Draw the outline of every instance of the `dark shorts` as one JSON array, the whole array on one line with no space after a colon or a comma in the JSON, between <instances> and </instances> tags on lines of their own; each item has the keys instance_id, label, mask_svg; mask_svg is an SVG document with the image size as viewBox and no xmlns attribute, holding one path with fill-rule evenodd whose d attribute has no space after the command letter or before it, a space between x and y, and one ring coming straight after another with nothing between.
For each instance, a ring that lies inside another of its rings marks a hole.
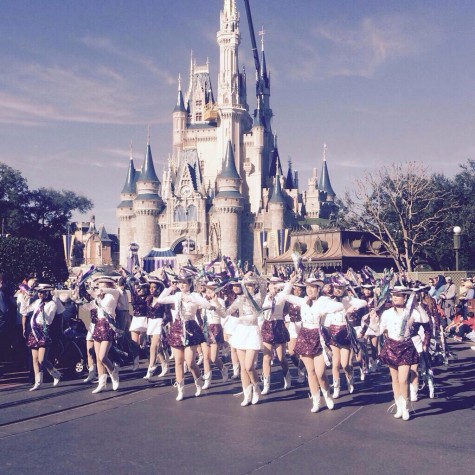
<instances>
[{"instance_id":1,"label":"dark shorts","mask_svg":"<svg viewBox=\"0 0 475 475\"><path fill-rule=\"evenodd\" d=\"M262 325L261 329L261 333L263 342L274 345L287 343L291 339L288 331L283 320L270 320L272 321L265 320Z\"/></svg>"},{"instance_id":2,"label":"dark shorts","mask_svg":"<svg viewBox=\"0 0 475 475\"><path fill-rule=\"evenodd\" d=\"M202 330L196 321L190 320L185 322L185 338L183 338L183 323L181 320L177 320L171 323L167 339L168 344L172 347L178 348L183 347L195 346L205 342L205 339Z\"/></svg>"},{"instance_id":3,"label":"dark shorts","mask_svg":"<svg viewBox=\"0 0 475 475\"><path fill-rule=\"evenodd\" d=\"M346 324L341 326L337 325L331 325L328 329L330 341L329 342L330 345L340 348L341 347L350 347L351 343Z\"/></svg>"},{"instance_id":4,"label":"dark shorts","mask_svg":"<svg viewBox=\"0 0 475 475\"><path fill-rule=\"evenodd\" d=\"M379 360L384 364L394 367L417 364L419 359L418 354L412 340L399 341L393 340L389 338L385 338L384 344L379 356Z\"/></svg>"},{"instance_id":5,"label":"dark shorts","mask_svg":"<svg viewBox=\"0 0 475 475\"><path fill-rule=\"evenodd\" d=\"M97 342L109 341L111 342L115 340L116 335L110 326L107 320L103 319L98 319L97 323L95 324L94 331L92 336L94 341Z\"/></svg>"},{"instance_id":6,"label":"dark shorts","mask_svg":"<svg viewBox=\"0 0 475 475\"><path fill-rule=\"evenodd\" d=\"M320 333L318 328L310 329L302 327L298 335L296 345L294 351L297 355L302 356L313 357L318 356L322 352L322 348L320 340Z\"/></svg>"}]
</instances>

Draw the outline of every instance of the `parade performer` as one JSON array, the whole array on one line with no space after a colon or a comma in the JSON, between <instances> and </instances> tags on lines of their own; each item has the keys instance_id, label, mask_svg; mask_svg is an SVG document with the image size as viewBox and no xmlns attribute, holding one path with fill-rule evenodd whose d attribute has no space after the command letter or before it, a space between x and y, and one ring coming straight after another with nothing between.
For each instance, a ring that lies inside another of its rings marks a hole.
<instances>
[{"instance_id":1,"label":"parade performer","mask_svg":"<svg viewBox=\"0 0 475 475\"><path fill-rule=\"evenodd\" d=\"M302 326L301 317L301 310L299 305L295 305L289 302L286 306L287 314L285 318L286 321L290 339L287 346L288 353L293 364L297 367L298 375L297 383L305 383L305 367L303 363L295 353L294 349L297 341L298 334ZM303 282L293 282L292 294L297 297L304 297L306 286Z\"/></svg>"},{"instance_id":2,"label":"parade performer","mask_svg":"<svg viewBox=\"0 0 475 475\"><path fill-rule=\"evenodd\" d=\"M392 383L393 393L397 410L394 417L407 421L410 417L408 405L409 395L409 374L411 366L418 363L418 354L411 337L414 323L422 323L420 314L414 307L416 303L415 298L415 293L405 286L395 286L391 292L391 298L392 308L385 310L381 316L380 329L385 338L379 357L381 362L389 367Z\"/></svg>"},{"instance_id":3,"label":"parade performer","mask_svg":"<svg viewBox=\"0 0 475 475\"><path fill-rule=\"evenodd\" d=\"M95 280L92 295L93 299L88 303L83 304L85 310L96 310L97 314L97 319L93 329L94 350L96 358L98 377L98 386L91 392L94 394L99 393L106 389L107 383L107 375L109 374L112 382L112 386L114 391L119 388L119 371L118 366L113 364L109 358L108 355L116 336L121 331L116 327L115 314L120 291L114 288L115 282L113 278L105 276Z\"/></svg>"},{"instance_id":4,"label":"parade performer","mask_svg":"<svg viewBox=\"0 0 475 475\"><path fill-rule=\"evenodd\" d=\"M299 307L301 311L302 326L298 334L294 351L302 360L305 366L312 400L312 405L311 412L316 413L320 409L321 401L320 390L323 395L327 407L331 410L335 407L329 389L329 384L325 372L325 362L324 358L325 344L321 330L321 321L324 316L330 312L336 311L340 309L341 305L330 298L325 296L319 296L323 283L315 278L310 278L305 281L306 289L306 297L299 297L295 295L290 295L290 288L286 287L283 292L286 300L292 304Z\"/></svg>"},{"instance_id":5,"label":"parade performer","mask_svg":"<svg viewBox=\"0 0 475 475\"><path fill-rule=\"evenodd\" d=\"M232 315L227 315L223 323L223 330L225 343L229 348L231 358L232 368L231 379L234 380L240 378L240 366L237 351L234 347L230 345L229 341L238 323L237 311ZM228 285L223 288L221 292L223 295L225 303L225 308L230 307L237 297L237 295L233 290L233 285Z\"/></svg>"},{"instance_id":6,"label":"parade performer","mask_svg":"<svg viewBox=\"0 0 475 475\"><path fill-rule=\"evenodd\" d=\"M133 315L129 329L132 341L133 363L133 371L135 371L139 368L140 360L140 353L142 341L147 331L147 316L148 312L147 299L150 294L150 284L147 282L137 283L137 289L134 284L130 286L131 294L131 302L133 310Z\"/></svg>"},{"instance_id":7,"label":"parade performer","mask_svg":"<svg viewBox=\"0 0 475 475\"><path fill-rule=\"evenodd\" d=\"M177 283L172 283L172 285L163 291L157 300L158 304L174 304L174 311L172 311L173 321L170 326L168 337L168 343L172 348L175 362L176 384L178 394L176 400L181 401L184 396L184 364L186 363L194 378L196 388L195 397L200 396L204 382L196 362L197 348L204 340L204 335L196 320L196 315L199 308L212 309L225 313L217 298L212 301L207 300L197 293L192 291L192 276L183 273L176 278Z\"/></svg>"},{"instance_id":8,"label":"parade performer","mask_svg":"<svg viewBox=\"0 0 475 475\"><path fill-rule=\"evenodd\" d=\"M262 395L268 394L270 390L271 370L271 364L274 349L278 360L281 365L284 379L284 389L291 388L291 376L286 358L286 345L290 338L289 333L285 325L283 313L285 302L285 297L281 291L284 285L283 281L277 277L271 277L268 283L268 292L263 303L263 321L261 327L261 334L263 342L263 384Z\"/></svg>"},{"instance_id":9,"label":"parade performer","mask_svg":"<svg viewBox=\"0 0 475 475\"><path fill-rule=\"evenodd\" d=\"M360 335L364 340L363 344L366 345L366 341L370 342L371 354L368 364L368 371L373 372L376 368L379 351L380 324L380 316L378 312L374 292L375 284L364 284L360 287L362 288L363 299L367 301L367 308L368 312L362 317Z\"/></svg>"},{"instance_id":10,"label":"parade performer","mask_svg":"<svg viewBox=\"0 0 475 475\"><path fill-rule=\"evenodd\" d=\"M219 355L219 351L224 341L223 328L221 322L223 311L219 312L214 309L204 309L201 313L203 324L203 330L205 342L200 345L203 353L204 381L203 389L209 389L212 379L212 373L211 364L216 365L220 371L224 382L228 381L228 371ZM216 295L216 289L219 287L217 282L212 281L205 284L205 299L212 302L218 299L221 309L225 309L225 302Z\"/></svg>"},{"instance_id":11,"label":"parade performer","mask_svg":"<svg viewBox=\"0 0 475 475\"><path fill-rule=\"evenodd\" d=\"M337 310L327 314L324 324L330 335L330 345L332 352L333 397L336 400L340 394L340 366L346 377L349 394L353 393L354 389L352 359L352 353L350 335L351 328L349 328L348 316L359 309L367 306L367 302L350 295L348 291L349 283L337 277L333 281L333 299L340 304Z\"/></svg>"},{"instance_id":12,"label":"parade performer","mask_svg":"<svg viewBox=\"0 0 475 475\"><path fill-rule=\"evenodd\" d=\"M29 390L32 391L39 389L43 382L43 370L46 369L53 378L53 386L57 386L61 378L61 374L47 358L48 347L51 345L51 338L49 330L57 312L57 306L52 296L53 287L48 284L38 284L35 290L38 298L25 308L21 308L21 314L26 315L31 312L30 327L30 331L27 337L27 347L31 350L35 381L34 386Z\"/></svg>"},{"instance_id":13,"label":"parade performer","mask_svg":"<svg viewBox=\"0 0 475 475\"><path fill-rule=\"evenodd\" d=\"M257 293L259 282L253 273L249 272L244 277L242 281L234 282L232 286L233 291L237 296L231 306L226 309L226 315L233 315L237 310L239 314L236 326L229 341L230 345L236 349L240 365L240 373L244 397L241 406L246 406L250 404L257 404L260 396L260 389L258 383L258 377L255 365L258 354L262 347L262 338L258 324L258 320L261 310L262 296Z\"/></svg>"},{"instance_id":14,"label":"parade performer","mask_svg":"<svg viewBox=\"0 0 475 475\"><path fill-rule=\"evenodd\" d=\"M147 311L147 334L150 338L150 343L149 364L147 372L143 379L149 380L153 375L157 368L156 360L159 360L161 367L161 371L158 377L164 377L168 372L168 363L169 359L168 354L163 350L162 340L164 331L163 326L169 321L171 321L171 314L170 307L162 304L158 302L158 298L164 289L164 284L158 279L150 276L148 279L150 286L150 295L146 297Z\"/></svg>"}]
</instances>

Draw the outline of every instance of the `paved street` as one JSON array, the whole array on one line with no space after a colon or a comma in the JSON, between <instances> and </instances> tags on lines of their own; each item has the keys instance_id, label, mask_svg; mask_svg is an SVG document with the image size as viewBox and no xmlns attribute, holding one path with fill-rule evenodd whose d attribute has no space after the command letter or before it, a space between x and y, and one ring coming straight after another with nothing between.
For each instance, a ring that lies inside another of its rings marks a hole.
<instances>
[{"instance_id":1,"label":"paved street","mask_svg":"<svg viewBox=\"0 0 475 475\"><path fill-rule=\"evenodd\" d=\"M76 380L63 381L56 389L49 382L39 391L29 393L24 374L9 371L6 366L0 384L0 473L58 474L72 473L187 474L284 474L362 474L383 473L453 474L472 473L475 462L474 429L474 410L475 353L464 343L452 343L457 359L451 360L449 367L436 368L436 398L431 400L424 389L410 421L395 420L387 411L391 403L389 377L385 369L356 384L356 391L351 397L344 388L332 412L324 408L317 414L310 413L311 404L306 387L300 385L284 392L280 372L274 367L272 392L255 406L240 407L241 397L233 397L241 390L238 383L222 384L217 376L211 388L198 398L193 397L194 389L190 378L186 387L185 401L175 402L176 390L171 385L172 380L148 383L142 379L146 367L133 374L127 367L121 373L121 385L118 392L107 391L97 395L91 394L93 387Z\"/></svg>"}]
</instances>

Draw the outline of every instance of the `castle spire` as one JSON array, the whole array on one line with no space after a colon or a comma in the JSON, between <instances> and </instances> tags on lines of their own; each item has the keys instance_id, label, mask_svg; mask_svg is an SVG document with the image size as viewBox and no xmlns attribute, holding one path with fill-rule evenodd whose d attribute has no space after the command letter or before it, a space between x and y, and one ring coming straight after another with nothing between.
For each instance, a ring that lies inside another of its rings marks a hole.
<instances>
[{"instance_id":1,"label":"castle spire","mask_svg":"<svg viewBox=\"0 0 475 475\"><path fill-rule=\"evenodd\" d=\"M133 154L132 141L130 144L130 154L128 171L125 183L121 193L135 193L136 171L133 160Z\"/></svg>"},{"instance_id":2,"label":"castle spire","mask_svg":"<svg viewBox=\"0 0 475 475\"><path fill-rule=\"evenodd\" d=\"M160 183L155 171L150 144L150 129L148 126L147 144L147 148L143 166L141 171L140 176L138 181L142 182L147 181L152 182L156 182Z\"/></svg>"},{"instance_id":3,"label":"castle spire","mask_svg":"<svg viewBox=\"0 0 475 475\"><path fill-rule=\"evenodd\" d=\"M174 112L186 112L182 91L181 84L181 75L179 75L178 78L178 95L176 105L174 109Z\"/></svg>"},{"instance_id":4,"label":"castle spire","mask_svg":"<svg viewBox=\"0 0 475 475\"><path fill-rule=\"evenodd\" d=\"M240 180L240 176L236 168L233 149L231 142L232 141L228 141L227 145L227 149L222 169L218 177L221 178L237 179Z\"/></svg>"},{"instance_id":5,"label":"castle spire","mask_svg":"<svg viewBox=\"0 0 475 475\"><path fill-rule=\"evenodd\" d=\"M328 145L324 144L323 154L323 158L322 171L320 175L320 179L318 187L319 191L326 193L326 197L335 197L336 195L331 185L327 164L326 156L327 150L327 146Z\"/></svg>"},{"instance_id":6,"label":"castle spire","mask_svg":"<svg viewBox=\"0 0 475 475\"><path fill-rule=\"evenodd\" d=\"M281 203L285 204L285 199L283 195L281 185L279 172L277 170L275 177L275 182L274 191L269 201L269 203Z\"/></svg>"}]
</instances>

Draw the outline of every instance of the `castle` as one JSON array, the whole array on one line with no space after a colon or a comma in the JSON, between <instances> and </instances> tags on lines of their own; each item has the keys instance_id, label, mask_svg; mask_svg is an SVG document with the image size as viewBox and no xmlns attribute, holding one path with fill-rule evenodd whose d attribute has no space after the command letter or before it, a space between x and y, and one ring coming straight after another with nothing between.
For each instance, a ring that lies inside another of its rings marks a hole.
<instances>
[{"instance_id":1,"label":"castle","mask_svg":"<svg viewBox=\"0 0 475 475\"><path fill-rule=\"evenodd\" d=\"M137 170L131 157L126 179L117 209L120 238L120 264L126 265L130 243L138 244L138 258L144 257L154 248L167 248L178 254L190 255L195 260L209 261L223 255L254 263L260 268L265 259L277 256L288 250L289 230L305 225L309 228L316 228L321 220L327 221L336 214L335 195L330 183L325 154L319 181L315 168L304 193L299 191L298 175L289 161L287 173L283 173L276 137L271 128L273 113L270 103L271 89L270 73L267 69L263 40L260 55L256 54L255 108L251 113L248 101L245 70L239 66L239 48L241 40L240 19L235 0L224 0L217 37L220 56L216 95L213 91L208 63L200 66L192 57L188 88L184 92L178 78L178 96L172 115L172 151L161 182L156 174L149 138L142 168Z\"/></svg>"}]
</instances>

